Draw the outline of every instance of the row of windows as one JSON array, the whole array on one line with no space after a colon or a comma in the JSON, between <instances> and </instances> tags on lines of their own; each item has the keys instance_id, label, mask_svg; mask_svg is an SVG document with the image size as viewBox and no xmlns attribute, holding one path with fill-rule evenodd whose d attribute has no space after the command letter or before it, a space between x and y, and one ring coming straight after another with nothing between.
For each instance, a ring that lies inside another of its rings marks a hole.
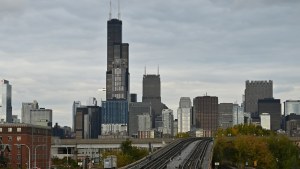
<instances>
[{"instance_id":1,"label":"row of windows","mask_svg":"<svg viewBox=\"0 0 300 169\"><path fill-rule=\"evenodd\" d=\"M7 128L8 133L9 132L13 132L13 128ZM4 129L2 129L4 128L0 128L0 132L4 132L5 127ZM17 132L21 132L21 128L17 128Z\"/></svg>"},{"instance_id":2,"label":"row of windows","mask_svg":"<svg viewBox=\"0 0 300 169\"><path fill-rule=\"evenodd\" d=\"M16 138L18 142L21 141L21 136L17 136ZM12 136L8 136L8 141L12 141L13 137ZM1 135L0 138L1 142L3 139L3 137Z\"/></svg>"}]
</instances>

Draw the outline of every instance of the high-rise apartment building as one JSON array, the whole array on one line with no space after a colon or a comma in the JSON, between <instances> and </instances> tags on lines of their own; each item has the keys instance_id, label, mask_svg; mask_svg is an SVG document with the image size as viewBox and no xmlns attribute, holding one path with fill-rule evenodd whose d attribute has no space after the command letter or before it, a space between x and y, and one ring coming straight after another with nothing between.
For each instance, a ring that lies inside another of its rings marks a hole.
<instances>
[{"instance_id":1,"label":"high-rise apartment building","mask_svg":"<svg viewBox=\"0 0 300 169\"><path fill-rule=\"evenodd\" d=\"M177 111L177 116L178 122L177 120L178 126L178 132L181 133L187 132L191 131L191 125L192 127L191 119L192 121L191 115L192 111L191 110L192 106L191 103L191 99L188 97L182 97L180 98L179 107Z\"/></svg>"},{"instance_id":2,"label":"high-rise apartment building","mask_svg":"<svg viewBox=\"0 0 300 169\"><path fill-rule=\"evenodd\" d=\"M270 115L271 123L271 130L277 130L281 128L281 106L280 99L266 98L268 99L259 99L258 102L258 112L260 116L263 113L267 113Z\"/></svg>"},{"instance_id":3,"label":"high-rise apartment building","mask_svg":"<svg viewBox=\"0 0 300 169\"><path fill-rule=\"evenodd\" d=\"M267 81L251 81L247 80L246 82L245 95L245 102L244 106L245 112L250 112L254 118L259 118L258 109L258 100L261 99L269 98L273 98L273 83L271 80Z\"/></svg>"},{"instance_id":4,"label":"high-rise apartment building","mask_svg":"<svg viewBox=\"0 0 300 169\"><path fill-rule=\"evenodd\" d=\"M1 88L0 89L0 123L7 122L7 123L11 123L12 121L12 87L9 83L9 81L3 79L0 84Z\"/></svg>"},{"instance_id":5,"label":"high-rise apartment building","mask_svg":"<svg viewBox=\"0 0 300 169\"><path fill-rule=\"evenodd\" d=\"M293 113L297 115L300 115L300 100L286 100L284 103L284 114L285 116L289 115Z\"/></svg>"},{"instance_id":6,"label":"high-rise apartment building","mask_svg":"<svg viewBox=\"0 0 300 169\"><path fill-rule=\"evenodd\" d=\"M146 74L143 77L143 91L142 102L151 104L152 114L152 126L156 128L159 126L155 125L155 119L159 119L159 115L160 117L162 114L162 110L168 108L162 103L161 102L161 86L160 75Z\"/></svg>"},{"instance_id":7,"label":"high-rise apartment building","mask_svg":"<svg viewBox=\"0 0 300 169\"><path fill-rule=\"evenodd\" d=\"M203 96L201 97L197 97L193 99L193 110L195 118L195 127L199 129L203 129L203 133L204 137L212 137L217 130L218 126L218 97L214 96Z\"/></svg>"},{"instance_id":8,"label":"high-rise apartment building","mask_svg":"<svg viewBox=\"0 0 300 169\"><path fill-rule=\"evenodd\" d=\"M224 129L228 128L233 126L233 103L220 103L218 107L218 113L219 123L219 127L223 128Z\"/></svg>"},{"instance_id":9,"label":"high-rise apartment building","mask_svg":"<svg viewBox=\"0 0 300 169\"><path fill-rule=\"evenodd\" d=\"M122 21L118 19L110 19L107 23L107 60L106 83L106 100L115 98L118 99L124 99L129 100L129 43L122 43Z\"/></svg>"}]
</instances>

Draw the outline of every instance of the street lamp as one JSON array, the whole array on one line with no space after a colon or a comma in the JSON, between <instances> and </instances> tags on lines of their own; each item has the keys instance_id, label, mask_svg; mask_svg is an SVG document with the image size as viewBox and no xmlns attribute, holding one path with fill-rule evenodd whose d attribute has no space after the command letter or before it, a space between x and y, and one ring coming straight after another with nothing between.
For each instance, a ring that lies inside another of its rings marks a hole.
<instances>
[{"instance_id":1,"label":"street lamp","mask_svg":"<svg viewBox=\"0 0 300 169\"><path fill-rule=\"evenodd\" d=\"M43 145L39 145L35 146L35 160L34 169L36 169L37 168L36 163L36 151L38 147L46 146L44 143Z\"/></svg>"},{"instance_id":2,"label":"street lamp","mask_svg":"<svg viewBox=\"0 0 300 169\"><path fill-rule=\"evenodd\" d=\"M29 169L30 169L30 165L31 167L30 163L31 159L30 156L31 158L30 150L29 146L25 144L13 144L17 146L22 146L23 145L27 147L28 148L29 156L29 160L28 165L29 163L28 168Z\"/></svg>"}]
</instances>

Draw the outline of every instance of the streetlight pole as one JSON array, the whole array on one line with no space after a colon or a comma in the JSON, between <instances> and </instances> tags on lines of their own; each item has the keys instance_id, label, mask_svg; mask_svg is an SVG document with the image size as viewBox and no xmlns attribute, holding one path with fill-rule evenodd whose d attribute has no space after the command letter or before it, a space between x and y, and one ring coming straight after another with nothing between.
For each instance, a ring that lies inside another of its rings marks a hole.
<instances>
[{"instance_id":1,"label":"streetlight pole","mask_svg":"<svg viewBox=\"0 0 300 169\"><path fill-rule=\"evenodd\" d=\"M30 169L31 165L30 166L31 162L30 163L31 159L31 155L29 146L25 144L13 144L17 146L22 146L23 145L27 147L28 149L29 154L29 158L28 158L29 160L28 165L29 163L28 168L29 169Z\"/></svg>"},{"instance_id":2,"label":"streetlight pole","mask_svg":"<svg viewBox=\"0 0 300 169\"><path fill-rule=\"evenodd\" d=\"M37 148L42 146L46 146L44 143L43 145L39 145L35 146L35 160L34 169L36 169L37 168L36 163L36 152Z\"/></svg>"},{"instance_id":3,"label":"streetlight pole","mask_svg":"<svg viewBox=\"0 0 300 169\"><path fill-rule=\"evenodd\" d=\"M69 157L68 152L68 147L66 147L67 153L67 165L69 169L68 155Z\"/></svg>"}]
</instances>

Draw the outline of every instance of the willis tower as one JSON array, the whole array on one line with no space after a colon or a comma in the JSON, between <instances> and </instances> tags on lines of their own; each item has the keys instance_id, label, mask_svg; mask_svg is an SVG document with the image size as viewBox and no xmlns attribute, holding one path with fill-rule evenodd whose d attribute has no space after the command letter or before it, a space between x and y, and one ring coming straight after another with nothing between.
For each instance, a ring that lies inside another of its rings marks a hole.
<instances>
[{"instance_id":1,"label":"willis tower","mask_svg":"<svg viewBox=\"0 0 300 169\"><path fill-rule=\"evenodd\" d=\"M129 100L129 43L122 43L122 22L120 19L120 11L118 14L118 19L111 17L111 10L110 12L109 19L107 22L107 60L106 83L106 99L124 99Z\"/></svg>"}]
</instances>

